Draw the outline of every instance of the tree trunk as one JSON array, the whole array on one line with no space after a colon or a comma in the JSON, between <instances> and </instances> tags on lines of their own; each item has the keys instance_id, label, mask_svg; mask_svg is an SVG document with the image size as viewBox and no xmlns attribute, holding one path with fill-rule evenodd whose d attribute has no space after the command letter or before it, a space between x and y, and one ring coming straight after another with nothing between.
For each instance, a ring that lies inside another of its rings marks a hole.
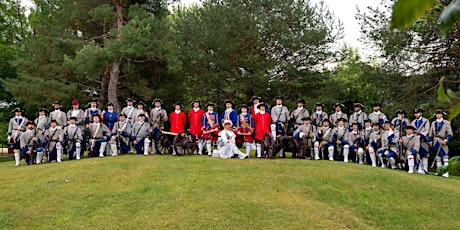
<instances>
[{"instance_id":1,"label":"tree trunk","mask_svg":"<svg viewBox=\"0 0 460 230\"><path fill-rule=\"evenodd\" d=\"M121 109L121 108L119 103L117 94L118 90L117 89L117 85L120 73L121 62L121 58L112 63L110 74L110 78L108 84L108 101L113 103L114 105L114 110L120 113Z\"/></svg>"},{"instance_id":2,"label":"tree trunk","mask_svg":"<svg viewBox=\"0 0 460 230\"><path fill-rule=\"evenodd\" d=\"M101 109L103 108L107 100L107 91L109 82L110 74L110 70L111 68L109 64L107 62L106 67L106 68L102 77L101 82L101 88L99 96L99 106L97 106Z\"/></svg>"}]
</instances>

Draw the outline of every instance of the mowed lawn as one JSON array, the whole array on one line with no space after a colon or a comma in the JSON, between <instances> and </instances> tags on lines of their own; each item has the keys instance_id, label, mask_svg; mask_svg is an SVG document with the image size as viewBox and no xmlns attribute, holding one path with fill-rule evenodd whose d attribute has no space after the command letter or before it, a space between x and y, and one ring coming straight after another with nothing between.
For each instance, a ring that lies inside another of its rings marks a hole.
<instances>
[{"instance_id":1,"label":"mowed lawn","mask_svg":"<svg viewBox=\"0 0 460 230\"><path fill-rule=\"evenodd\" d=\"M168 155L158 156L129 155L125 156L98 158L87 158L77 161L29 166L14 167L14 161L0 162L1 183L0 190L0 229L7 229L300 229L460 229L460 181L458 177L444 178L427 175L408 174L404 172L348 163L338 162L285 159L266 160L253 158L243 160L235 159L218 159L205 156L189 156L181 157Z\"/></svg>"}]
</instances>

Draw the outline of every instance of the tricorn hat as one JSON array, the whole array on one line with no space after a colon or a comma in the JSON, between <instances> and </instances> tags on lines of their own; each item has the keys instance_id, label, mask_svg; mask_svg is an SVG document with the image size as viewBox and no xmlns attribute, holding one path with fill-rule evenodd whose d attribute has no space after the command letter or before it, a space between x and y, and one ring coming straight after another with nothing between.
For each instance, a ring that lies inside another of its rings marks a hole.
<instances>
[{"instance_id":1,"label":"tricorn hat","mask_svg":"<svg viewBox=\"0 0 460 230\"><path fill-rule=\"evenodd\" d=\"M374 102L372 105L372 107L376 107L376 106L380 107L383 105L379 102Z\"/></svg>"},{"instance_id":2,"label":"tricorn hat","mask_svg":"<svg viewBox=\"0 0 460 230\"><path fill-rule=\"evenodd\" d=\"M24 112L21 108L17 107L13 109L12 112L12 113L19 112L23 113Z\"/></svg>"},{"instance_id":3,"label":"tricorn hat","mask_svg":"<svg viewBox=\"0 0 460 230\"><path fill-rule=\"evenodd\" d=\"M322 123L327 122L331 123L329 122L331 121L327 118L326 118L322 120Z\"/></svg>"},{"instance_id":4,"label":"tricorn hat","mask_svg":"<svg viewBox=\"0 0 460 230\"><path fill-rule=\"evenodd\" d=\"M146 106L146 104L141 100L134 106L137 107L139 106L137 105L143 105L144 109Z\"/></svg>"},{"instance_id":5,"label":"tricorn hat","mask_svg":"<svg viewBox=\"0 0 460 230\"><path fill-rule=\"evenodd\" d=\"M274 100L275 101L279 99L280 100L284 101L284 98L280 96L276 96Z\"/></svg>"},{"instance_id":6,"label":"tricorn hat","mask_svg":"<svg viewBox=\"0 0 460 230\"><path fill-rule=\"evenodd\" d=\"M97 117L95 116L99 117L100 120L101 118L101 117L99 113L96 113L92 115L92 118Z\"/></svg>"},{"instance_id":7,"label":"tricorn hat","mask_svg":"<svg viewBox=\"0 0 460 230\"><path fill-rule=\"evenodd\" d=\"M398 109L396 112L396 114L402 114L406 115L408 113L406 111L402 109Z\"/></svg>"},{"instance_id":8,"label":"tricorn hat","mask_svg":"<svg viewBox=\"0 0 460 230\"><path fill-rule=\"evenodd\" d=\"M49 112L48 109L44 108L40 108L38 112L43 112L48 113Z\"/></svg>"},{"instance_id":9,"label":"tricorn hat","mask_svg":"<svg viewBox=\"0 0 460 230\"><path fill-rule=\"evenodd\" d=\"M53 122L57 124L57 120L56 119L52 119L50 122L50 123L54 123Z\"/></svg>"},{"instance_id":10,"label":"tricorn hat","mask_svg":"<svg viewBox=\"0 0 460 230\"><path fill-rule=\"evenodd\" d=\"M240 112L242 108L244 108L249 109L249 108L246 104L242 104L239 109L240 109Z\"/></svg>"},{"instance_id":11,"label":"tricorn hat","mask_svg":"<svg viewBox=\"0 0 460 230\"><path fill-rule=\"evenodd\" d=\"M303 99L297 99L296 104L300 103L304 104L307 102Z\"/></svg>"},{"instance_id":12,"label":"tricorn hat","mask_svg":"<svg viewBox=\"0 0 460 230\"><path fill-rule=\"evenodd\" d=\"M156 102L158 102L162 105L163 105L163 101L161 99L157 98L155 98L152 103L153 106Z\"/></svg>"},{"instance_id":13,"label":"tricorn hat","mask_svg":"<svg viewBox=\"0 0 460 230\"><path fill-rule=\"evenodd\" d=\"M140 117L145 117L145 114L143 113L141 113L137 116Z\"/></svg>"},{"instance_id":14,"label":"tricorn hat","mask_svg":"<svg viewBox=\"0 0 460 230\"><path fill-rule=\"evenodd\" d=\"M210 102L209 101L206 105L206 108L210 106L212 106L214 109L215 107L214 103Z\"/></svg>"},{"instance_id":15,"label":"tricorn hat","mask_svg":"<svg viewBox=\"0 0 460 230\"><path fill-rule=\"evenodd\" d=\"M136 101L132 98L128 98L127 97L126 102L132 101L131 102L135 103Z\"/></svg>"},{"instance_id":16,"label":"tricorn hat","mask_svg":"<svg viewBox=\"0 0 460 230\"><path fill-rule=\"evenodd\" d=\"M228 103L232 104L232 108L233 107L235 106L235 102L232 100L228 99L224 101L224 105L226 105Z\"/></svg>"},{"instance_id":17,"label":"tricorn hat","mask_svg":"<svg viewBox=\"0 0 460 230\"><path fill-rule=\"evenodd\" d=\"M414 126L410 124L406 126L406 130L407 129L417 130L415 126L414 128Z\"/></svg>"},{"instance_id":18,"label":"tricorn hat","mask_svg":"<svg viewBox=\"0 0 460 230\"><path fill-rule=\"evenodd\" d=\"M109 106L113 106L115 105L111 102L110 102L109 103L108 102L106 106L108 107Z\"/></svg>"},{"instance_id":19,"label":"tricorn hat","mask_svg":"<svg viewBox=\"0 0 460 230\"><path fill-rule=\"evenodd\" d=\"M360 103L354 103L354 109L356 107L360 107L362 110L364 107L364 105Z\"/></svg>"},{"instance_id":20,"label":"tricorn hat","mask_svg":"<svg viewBox=\"0 0 460 230\"><path fill-rule=\"evenodd\" d=\"M421 108L415 108L414 111L414 113L423 113L425 110Z\"/></svg>"},{"instance_id":21,"label":"tricorn hat","mask_svg":"<svg viewBox=\"0 0 460 230\"><path fill-rule=\"evenodd\" d=\"M320 102L316 102L315 107L319 106L324 107L325 105L324 104Z\"/></svg>"},{"instance_id":22,"label":"tricorn hat","mask_svg":"<svg viewBox=\"0 0 460 230\"><path fill-rule=\"evenodd\" d=\"M306 120L310 120L311 122L311 118L309 117L305 117L301 118L302 121Z\"/></svg>"},{"instance_id":23,"label":"tricorn hat","mask_svg":"<svg viewBox=\"0 0 460 230\"><path fill-rule=\"evenodd\" d=\"M201 104L199 100L196 99L191 102L192 107L194 103L196 102L200 105L198 106L201 106Z\"/></svg>"},{"instance_id":24,"label":"tricorn hat","mask_svg":"<svg viewBox=\"0 0 460 230\"><path fill-rule=\"evenodd\" d=\"M444 116L448 115L447 114L447 113L443 111L443 110L439 108L439 110L438 108L435 112L435 114L442 114Z\"/></svg>"},{"instance_id":25,"label":"tricorn hat","mask_svg":"<svg viewBox=\"0 0 460 230\"><path fill-rule=\"evenodd\" d=\"M63 105L59 102L61 101L56 101L53 103L53 107L54 105L58 105L62 106Z\"/></svg>"},{"instance_id":26,"label":"tricorn hat","mask_svg":"<svg viewBox=\"0 0 460 230\"><path fill-rule=\"evenodd\" d=\"M261 100L261 97L257 96L252 96L251 98L251 102L252 102L257 99L257 100Z\"/></svg>"},{"instance_id":27,"label":"tricorn hat","mask_svg":"<svg viewBox=\"0 0 460 230\"><path fill-rule=\"evenodd\" d=\"M340 103L335 103L333 108L339 107L343 108L346 106L344 104Z\"/></svg>"},{"instance_id":28,"label":"tricorn hat","mask_svg":"<svg viewBox=\"0 0 460 230\"><path fill-rule=\"evenodd\" d=\"M69 117L69 120L77 120L77 117L73 116Z\"/></svg>"},{"instance_id":29,"label":"tricorn hat","mask_svg":"<svg viewBox=\"0 0 460 230\"><path fill-rule=\"evenodd\" d=\"M175 102L173 105L174 108L176 105L179 105L181 109L182 107L183 109L183 105L179 102Z\"/></svg>"},{"instance_id":30,"label":"tricorn hat","mask_svg":"<svg viewBox=\"0 0 460 230\"><path fill-rule=\"evenodd\" d=\"M266 104L262 102L262 104L261 102L258 106L257 104L257 107L259 110L261 106L264 106L266 109L267 105Z\"/></svg>"},{"instance_id":31,"label":"tricorn hat","mask_svg":"<svg viewBox=\"0 0 460 230\"><path fill-rule=\"evenodd\" d=\"M336 121L340 121L347 122L347 119L342 117L343 118L340 118Z\"/></svg>"},{"instance_id":32,"label":"tricorn hat","mask_svg":"<svg viewBox=\"0 0 460 230\"><path fill-rule=\"evenodd\" d=\"M34 121L29 120L26 124L27 125L35 125Z\"/></svg>"}]
</instances>

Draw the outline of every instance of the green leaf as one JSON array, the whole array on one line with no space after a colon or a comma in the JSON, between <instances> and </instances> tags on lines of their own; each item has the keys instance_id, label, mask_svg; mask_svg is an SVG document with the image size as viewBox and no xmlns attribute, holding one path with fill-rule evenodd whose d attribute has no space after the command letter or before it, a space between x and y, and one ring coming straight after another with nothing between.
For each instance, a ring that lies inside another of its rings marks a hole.
<instances>
[{"instance_id":1,"label":"green leaf","mask_svg":"<svg viewBox=\"0 0 460 230\"><path fill-rule=\"evenodd\" d=\"M456 104L450 108L449 113L449 121L450 121L454 118L459 114L460 114L460 103L458 103Z\"/></svg>"},{"instance_id":2,"label":"green leaf","mask_svg":"<svg viewBox=\"0 0 460 230\"><path fill-rule=\"evenodd\" d=\"M449 30L455 23L459 18L460 16L460 1L456 0L444 9L440 16L441 28L441 33L445 38Z\"/></svg>"},{"instance_id":3,"label":"green leaf","mask_svg":"<svg viewBox=\"0 0 460 230\"><path fill-rule=\"evenodd\" d=\"M399 0L393 5L393 9L391 19L391 27L401 29L410 27L414 22L417 19L423 16L426 11L434 7L436 0Z\"/></svg>"},{"instance_id":4,"label":"green leaf","mask_svg":"<svg viewBox=\"0 0 460 230\"><path fill-rule=\"evenodd\" d=\"M439 88L437 90L437 100L442 103L451 103L450 99L447 96L445 92L444 83L443 85L444 78L443 76L440 80L439 84Z\"/></svg>"}]
</instances>

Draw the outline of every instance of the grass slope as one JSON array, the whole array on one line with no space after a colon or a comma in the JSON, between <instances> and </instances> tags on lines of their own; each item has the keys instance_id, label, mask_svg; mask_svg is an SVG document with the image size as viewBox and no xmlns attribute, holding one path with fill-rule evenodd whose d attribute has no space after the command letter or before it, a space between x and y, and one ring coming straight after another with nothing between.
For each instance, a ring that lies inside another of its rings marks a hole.
<instances>
[{"instance_id":1,"label":"grass slope","mask_svg":"<svg viewBox=\"0 0 460 230\"><path fill-rule=\"evenodd\" d=\"M212 158L205 156L180 157L174 156L138 156L130 155L125 156L85 159L78 161L28 166L14 167L14 162L0 162L1 177L0 229L159 229L321 229L458 229L460 208L460 180L457 176L449 179L425 175L410 175L404 172L340 162L316 161L288 159L265 160L252 158L244 160L234 159L229 160Z\"/></svg>"}]
</instances>

